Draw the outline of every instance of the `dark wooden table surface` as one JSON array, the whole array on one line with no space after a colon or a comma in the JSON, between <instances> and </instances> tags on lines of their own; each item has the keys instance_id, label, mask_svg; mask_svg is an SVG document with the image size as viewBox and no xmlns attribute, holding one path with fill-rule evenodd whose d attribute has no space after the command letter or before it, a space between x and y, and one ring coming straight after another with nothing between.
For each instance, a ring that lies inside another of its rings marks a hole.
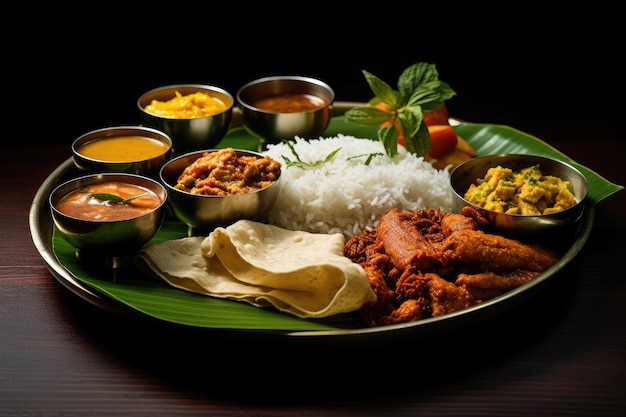
<instances>
[{"instance_id":1,"label":"dark wooden table surface","mask_svg":"<svg viewBox=\"0 0 626 417\"><path fill-rule=\"evenodd\" d=\"M14 146L2 147L0 215L0 416L167 416L386 415L467 416L471 415L586 416L624 416L626 412L626 236L626 191L620 191L595 206L595 224L588 241L576 258L538 294L511 310L457 331L424 338L380 339L370 343L340 343L227 336L114 315L87 302L65 288L51 275L31 239L28 217L35 192L50 173L71 155L67 145ZM624 141L562 141L550 144L617 184L626 184L626 175L623 170Z\"/></svg>"}]
</instances>

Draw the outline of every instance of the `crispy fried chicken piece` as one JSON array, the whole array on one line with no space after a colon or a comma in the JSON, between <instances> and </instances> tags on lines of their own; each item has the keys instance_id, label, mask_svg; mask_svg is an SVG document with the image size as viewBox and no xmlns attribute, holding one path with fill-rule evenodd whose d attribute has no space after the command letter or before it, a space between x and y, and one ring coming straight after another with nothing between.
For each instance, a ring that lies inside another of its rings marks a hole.
<instances>
[{"instance_id":1,"label":"crispy fried chicken piece","mask_svg":"<svg viewBox=\"0 0 626 417\"><path fill-rule=\"evenodd\" d=\"M503 275L499 275L491 271L474 274L459 274L455 282L458 287L463 288L477 300L487 300L496 297L531 281L542 273L541 272L522 270L517 270Z\"/></svg>"},{"instance_id":2,"label":"crispy fried chicken piece","mask_svg":"<svg viewBox=\"0 0 626 417\"><path fill-rule=\"evenodd\" d=\"M366 251L369 246L377 242L377 235L376 230L365 230L362 234L353 237L344 245L344 255L355 263L364 264L367 260L367 256Z\"/></svg>"},{"instance_id":3,"label":"crispy fried chicken piece","mask_svg":"<svg viewBox=\"0 0 626 417\"><path fill-rule=\"evenodd\" d=\"M559 260L558 254L551 250L535 245L525 244L516 240L497 235L488 234L480 231L466 230L460 230L446 238L441 250L447 254L447 258L458 263L477 265L481 271L492 271L498 273L516 270L544 271Z\"/></svg>"},{"instance_id":4,"label":"crispy fried chicken piece","mask_svg":"<svg viewBox=\"0 0 626 417\"><path fill-rule=\"evenodd\" d=\"M378 297L377 301L364 306L361 310L361 318L371 326L376 326L413 321L425 318L439 316L475 305L477 302L465 288L457 286L434 273L417 273L407 270L398 280L395 292L391 291L387 286L381 284L382 279L378 277L374 279L370 278L376 276L375 270L370 269L366 270L371 282L376 281L375 293L383 295Z\"/></svg>"},{"instance_id":5,"label":"crispy fried chicken piece","mask_svg":"<svg viewBox=\"0 0 626 417\"><path fill-rule=\"evenodd\" d=\"M371 326L376 326L413 321L430 316L430 310L429 301L426 296L428 291L426 280L422 280L416 275L407 270L397 281L398 287L393 290L388 287L387 282L378 269L369 267L365 269L366 274L371 285L377 295L377 301L364 305L361 309L361 319Z\"/></svg>"},{"instance_id":6,"label":"crispy fried chicken piece","mask_svg":"<svg viewBox=\"0 0 626 417\"><path fill-rule=\"evenodd\" d=\"M471 218L475 221L479 228L484 228L489 226L489 220L482 215L479 211L469 206L464 206L461 210L461 214L466 217Z\"/></svg>"},{"instance_id":7,"label":"crispy fried chicken piece","mask_svg":"<svg viewBox=\"0 0 626 417\"><path fill-rule=\"evenodd\" d=\"M419 320L425 317L423 304L420 300L408 299L400 305L397 309L393 310L390 314L381 318L378 325L382 325L404 323Z\"/></svg>"},{"instance_id":8,"label":"crispy fried chicken piece","mask_svg":"<svg viewBox=\"0 0 626 417\"><path fill-rule=\"evenodd\" d=\"M365 266L364 269L370 285L377 297L376 301L364 304L360 311L360 318L366 325L371 327L381 325L381 318L388 316L395 310L394 297L394 291L388 287L383 271L379 268L369 266Z\"/></svg>"},{"instance_id":9,"label":"crispy fried chicken piece","mask_svg":"<svg viewBox=\"0 0 626 417\"><path fill-rule=\"evenodd\" d=\"M428 273L423 275L424 279L428 280L428 295L430 299L430 308L432 317L439 316L466 308L474 305L477 303L468 291L464 288L458 287L453 283L446 280L436 274Z\"/></svg>"},{"instance_id":10,"label":"crispy fried chicken piece","mask_svg":"<svg viewBox=\"0 0 626 417\"><path fill-rule=\"evenodd\" d=\"M465 216L461 214L451 213L447 213L441 220L441 227L443 232L446 237L458 231L463 230L476 230L479 224L473 218Z\"/></svg>"}]
</instances>

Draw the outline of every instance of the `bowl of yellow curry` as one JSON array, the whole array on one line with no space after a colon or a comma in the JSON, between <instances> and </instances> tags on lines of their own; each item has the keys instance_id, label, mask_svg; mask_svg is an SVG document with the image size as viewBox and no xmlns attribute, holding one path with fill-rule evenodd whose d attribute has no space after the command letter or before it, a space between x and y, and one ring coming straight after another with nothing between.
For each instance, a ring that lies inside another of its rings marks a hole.
<instances>
[{"instance_id":1,"label":"bowl of yellow curry","mask_svg":"<svg viewBox=\"0 0 626 417\"><path fill-rule=\"evenodd\" d=\"M128 173L148 176L154 178L158 177L158 171L165 162L171 158L172 140L168 135L156 129L140 126L115 126L97 129L86 133L77 138L72 144L73 159L76 167L84 174L105 172Z\"/></svg>"},{"instance_id":2,"label":"bowl of yellow curry","mask_svg":"<svg viewBox=\"0 0 626 417\"><path fill-rule=\"evenodd\" d=\"M173 152L178 155L200 149L214 148L227 133L233 115L234 98L229 92L222 88L216 86L197 84L182 84L159 87L149 91L140 96L137 103L141 121L145 125L163 131L171 137L173 142Z\"/></svg>"},{"instance_id":3,"label":"bowl of yellow curry","mask_svg":"<svg viewBox=\"0 0 626 417\"><path fill-rule=\"evenodd\" d=\"M450 181L453 192L453 210L460 213L466 205L481 213L495 231L517 235L521 237L541 237L576 224L582 218L588 191L588 184L584 175L572 165L552 158L535 155L521 154L498 154L474 158L459 165L451 172Z\"/></svg>"}]
</instances>

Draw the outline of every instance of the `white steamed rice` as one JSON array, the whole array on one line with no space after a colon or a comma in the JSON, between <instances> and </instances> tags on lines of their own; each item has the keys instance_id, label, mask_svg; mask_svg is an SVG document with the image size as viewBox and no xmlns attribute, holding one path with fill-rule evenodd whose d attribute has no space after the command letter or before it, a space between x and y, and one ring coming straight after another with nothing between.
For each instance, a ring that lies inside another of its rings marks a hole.
<instances>
[{"instance_id":1,"label":"white steamed rice","mask_svg":"<svg viewBox=\"0 0 626 417\"><path fill-rule=\"evenodd\" d=\"M362 139L340 134L336 137L307 140L297 137L291 143L301 160L309 163L324 159L334 150L341 148L331 161L308 169L287 165L283 156L295 161L296 157L286 143L269 145L265 153L282 163L282 188L268 219L269 223L292 230L301 230L317 233L342 233L348 239L378 225L379 217L390 209L395 207L403 211L436 208L450 212L452 204L452 195L449 183L449 170L438 170L422 158L414 155L399 146L398 155L392 158L386 157L382 144L376 140ZM366 166L367 154L380 153ZM365 156L349 159L361 155Z\"/></svg>"}]
</instances>

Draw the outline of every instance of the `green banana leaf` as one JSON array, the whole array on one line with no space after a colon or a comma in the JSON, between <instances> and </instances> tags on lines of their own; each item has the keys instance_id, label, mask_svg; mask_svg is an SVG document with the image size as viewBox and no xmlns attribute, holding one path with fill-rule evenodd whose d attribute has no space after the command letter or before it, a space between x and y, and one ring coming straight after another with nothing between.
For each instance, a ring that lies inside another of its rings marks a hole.
<instances>
[{"instance_id":1,"label":"green banana leaf","mask_svg":"<svg viewBox=\"0 0 626 417\"><path fill-rule=\"evenodd\" d=\"M73 248L56 233L53 233L53 250L60 264L78 280L104 296L123 304L141 313L163 321L190 326L212 329L246 330L281 333L290 332L320 332L360 328L357 313L344 314L321 320L304 320L270 309L257 308L245 303L200 295L173 288L156 279L144 276L141 272L131 269L122 276L112 277L102 276L76 260ZM552 157L568 162L578 168L587 178L589 185L589 204L593 205L624 188L623 186L611 183L595 172L577 163L539 139L507 126L468 123L462 122L455 126L456 131L474 147L479 155L502 153L529 153ZM376 140L376 128L346 122L341 115L333 118L324 136L331 137L341 134ZM218 146L254 150L258 149L258 140L241 127L231 130ZM150 243L179 238L187 236L187 227L172 217L168 217L160 230Z\"/></svg>"}]
</instances>

